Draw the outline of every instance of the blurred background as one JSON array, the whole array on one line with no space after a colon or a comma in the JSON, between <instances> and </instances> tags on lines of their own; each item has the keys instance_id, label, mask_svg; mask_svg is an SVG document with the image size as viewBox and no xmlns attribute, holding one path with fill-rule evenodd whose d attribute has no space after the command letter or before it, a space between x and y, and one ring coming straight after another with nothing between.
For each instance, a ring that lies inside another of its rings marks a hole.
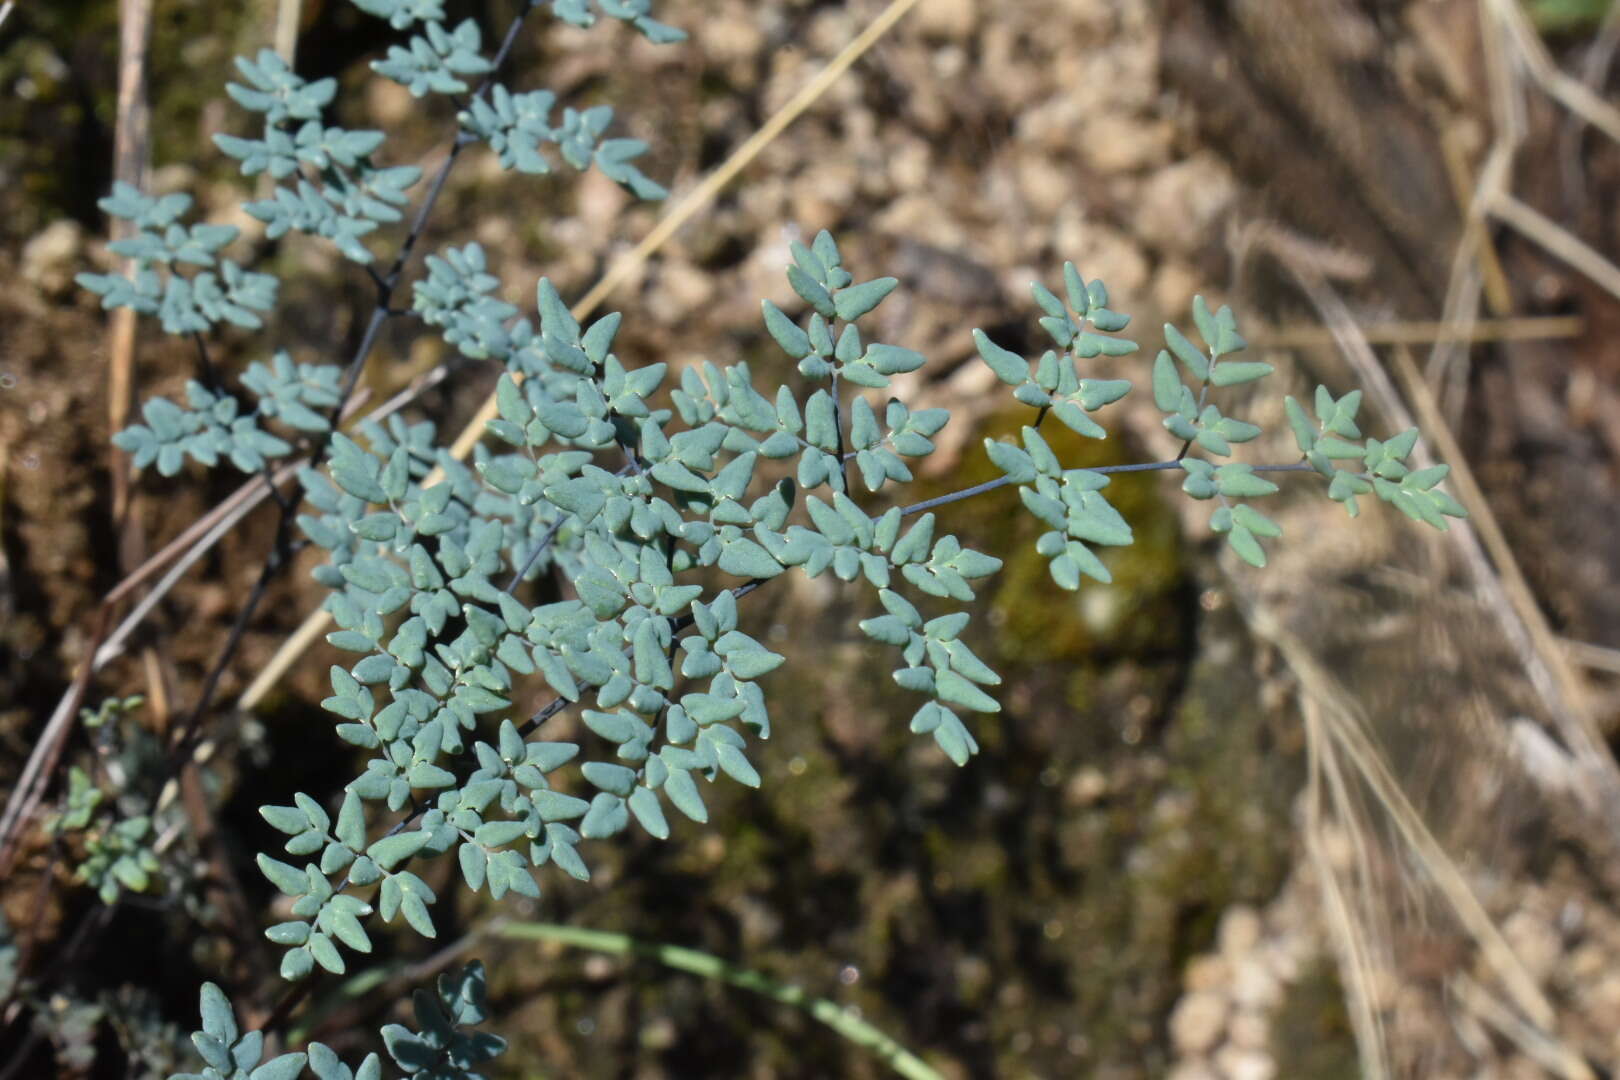
<instances>
[{"instance_id":1,"label":"blurred background","mask_svg":"<svg viewBox=\"0 0 1620 1080\"><path fill-rule=\"evenodd\" d=\"M507 897L500 912L702 949L855 1010L949 1077L1604 1077L1620 1067L1620 778L1613 757L1620 648L1620 351L1620 145L1612 94L1620 21L1602 0L921 0L605 301L626 316L617 351L628 364L749 361L762 381L786 364L760 325L760 297L787 304L788 241L832 229L857 278L893 273L902 285L876 316L882 339L929 355L899 393L954 412L917 499L993 476L978 443L1028 421L972 354L972 327L1025 354L1038 351L1028 281L1057 282L1064 259L1105 282L1145 348L1109 373L1142 381L1164 320L1186 325L1194 292L1232 305L1257 352L1280 367L1260 399L1228 409L1282 434L1244 449L1250 462L1296 457L1275 394L1366 388L1363 429L1382 436L1417 423L1472 519L1439 535L1377 503L1353 523L1308 483L1285 485L1273 564L1253 572L1209 538L1207 510L1152 474L1113 483L1138 543L1108 552L1114 584L1058 593L1033 547L1038 528L998 495L950 506L941 521L1007 567L982 594L970 644L1006 677L1001 714L971 723L984 752L962 770L905 728L912 707L855 624L873 611L865 592L785 579L743 605L749 630L790 661L769 679L775 731L758 758L764 789L714 788L711 826L596 847L588 885L545 872L540 902ZM223 332L213 357L229 380L279 347L303 362L347 360L375 295L370 278L317 241L269 241L238 204L254 191L210 140L249 126L222 90L235 55L294 46L300 74L339 79L336 122L390 131L388 163L436 166L447 152L454 108L372 76L366 65L403 37L341 0L23 0L0 23L0 786L11 801L59 699L145 695L126 723L159 741L184 721L263 563L277 511L259 508L180 579L114 661L76 690L109 590L238 485L229 475L129 478L108 445L134 400L179 392L196 367L191 345L108 318L72 275L114 267L97 201L117 175L197 198L196 218L244 226L233 255L282 275L281 303L266 333ZM282 916L251 858L274 837L254 809L354 775L319 706L336 650L315 647L249 712L233 703L323 595L308 562L274 580L202 719L211 756L186 768L161 880L107 907L71 874L81 852L31 821L0 878L10 945L0 949L0 1077L155 1077L186 1067L199 981L226 985L245 1023L262 1022L282 991L262 928ZM888 1068L795 1009L648 962L541 944L463 939L491 913L436 866L442 949L385 934L361 982L330 981L296 1012L298 1030L357 1059L432 972L479 955L491 968L493 1028L512 1042L492 1076L878 1077ZM609 19L590 32L531 17L505 70L512 87L617 108L616 130L651 144L642 169L682 197L731 155L890 5L872 0L662 0L655 13L692 40L655 49ZM542 273L577 299L652 229L670 205L637 203L600 175L507 176L477 147L454 170L418 251L480 241L509 301L528 307ZM363 376L371 402L416 386L407 414L458 432L496 379L409 320L394 320ZM1059 442L1073 466L1163 459L1176 449L1143 393L1113 409L1108 442ZM62 808L73 763L119 775L140 745L74 726L44 773L42 816ZM494 46L518 0L448 0ZM147 70L119 96L121 28ZM371 244L391 256L402 228Z\"/></svg>"}]
</instances>

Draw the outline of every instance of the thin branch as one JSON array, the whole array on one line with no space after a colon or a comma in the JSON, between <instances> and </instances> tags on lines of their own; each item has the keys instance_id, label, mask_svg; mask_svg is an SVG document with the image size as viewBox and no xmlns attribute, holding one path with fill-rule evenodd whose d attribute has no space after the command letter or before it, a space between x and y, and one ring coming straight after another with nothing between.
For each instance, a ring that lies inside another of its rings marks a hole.
<instances>
[{"instance_id":1,"label":"thin branch","mask_svg":"<svg viewBox=\"0 0 1620 1080\"><path fill-rule=\"evenodd\" d=\"M907 516L953 503L1009 485L1014 481L1009 475L1002 477L901 508L902 515ZM1129 473L1153 471L1165 471L1182 467L1180 458L1174 460L1144 463L1095 467L1083 471L1103 474ZM1254 472L1314 472L1313 466L1303 462L1288 464L1267 464L1252 466Z\"/></svg>"},{"instance_id":2,"label":"thin branch","mask_svg":"<svg viewBox=\"0 0 1620 1080\"><path fill-rule=\"evenodd\" d=\"M530 571L543 553L547 550L561 529L568 516L566 513L559 513L558 517L554 520L524 563L512 576L504 590L509 593L513 592Z\"/></svg>"},{"instance_id":3,"label":"thin branch","mask_svg":"<svg viewBox=\"0 0 1620 1080\"><path fill-rule=\"evenodd\" d=\"M839 387L838 371L833 370L830 382L836 441L835 454L839 469L840 479L843 490L847 493L849 489L847 459L845 453L845 443Z\"/></svg>"},{"instance_id":4,"label":"thin branch","mask_svg":"<svg viewBox=\"0 0 1620 1080\"><path fill-rule=\"evenodd\" d=\"M219 393L223 391L223 386L210 356L205 339L199 331L193 331L190 335L195 345L198 355L198 364L200 380L212 392Z\"/></svg>"},{"instance_id":5,"label":"thin branch","mask_svg":"<svg viewBox=\"0 0 1620 1080\"><path fill-rule=\"evenodd\" d=\"M270 555L266 560L260 574L232 626L224 646L205 679L197 700L172 744L165 779L177 772L189 751L191 741L197 733L222 677L240 644L248 625L278 572L290 562L289 528L292 517L284 513L280 519Z\"/></svg>"}]
</instances>

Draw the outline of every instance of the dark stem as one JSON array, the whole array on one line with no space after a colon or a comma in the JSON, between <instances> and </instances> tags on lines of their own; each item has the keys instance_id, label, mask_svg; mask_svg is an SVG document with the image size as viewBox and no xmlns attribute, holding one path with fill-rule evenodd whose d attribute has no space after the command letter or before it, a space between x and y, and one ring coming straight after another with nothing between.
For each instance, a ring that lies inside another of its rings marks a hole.
<instances>
[{"instance_id":1,"label":"dark stem","mask_svg":"<svg viewBox=\"0 0 1620 1080\"><path fill-rule=\"evenodd\" d=\"M971 487L901 508L901 514L907 516L966 499L979 494L998 489L1012 483L1011 477L1003 476ZM1147 463L1095 467L1083 471L1106 474L1162 471L1179 468L1182 461L1179 457L1175 460ZM1311 465L1302 462L1291 464L1253 466L1254 472L1296 472L1315 471Z\"/></svg>"},{"instance_id":2,"label":"dark stem","mask_svg":"<svg viewBox=\"0 0 1620 1080\"><path fill-rule=\"evenodd\" d=\"M191 335L198 352L199 374L204 385L211 391L217 393L223 393L223 388L208 351L206 343L199 331L193 331Z\"/></svg>"},{"instance_id":3,"label":"dark stem","mask_svg":"<svg viewBox=\"0 0 1620 1080\"><path fill-rule=\"evenodd\" d=\"M174 776L186 760L220 680L239 647L248 625L276 575L290 557L289 529L292 519L290 514L283 510L279 518L272 549L247 599L234 621L224 646L206 677L198 699L182 725L170 751L164 772L166 778Z\"/></svg>"},{"instance_id":4,"label":"dark stem","mask_svg":"<svg viewBox=\"0 0 1620 1080\"><path fill-rule=\"evenodd\" d=\"M840 400L838 375L835 369L831 377L831 391L836 437L836 457L839 468L843 491L847 494L849 489L847 473L847 461L845 455L845 444Z\"/></svg>"}]
</instances>

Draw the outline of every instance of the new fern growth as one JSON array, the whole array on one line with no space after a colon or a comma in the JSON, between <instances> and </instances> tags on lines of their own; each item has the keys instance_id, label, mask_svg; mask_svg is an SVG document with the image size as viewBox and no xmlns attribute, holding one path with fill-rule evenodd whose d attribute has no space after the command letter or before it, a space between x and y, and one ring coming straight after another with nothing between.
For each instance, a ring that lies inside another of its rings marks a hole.
<instances>
[{"instance_id":1,"label":"new fern growth","mask_svg":"<svg viewBox=\"0 0 1620 1080\"><path fill-rule=\"evenodd\" d=\"M257 864L291 903L291 919L269 928L286 980L339 972L371 948L371 916L435 937L435 892L416 871L428 859L453 856L468 890L539 897L548 867L587 880L590 845L634 829L667 839L672 815L707 823L706 788L721 781L758 787L754 745L770 735L769 675L784 659L738 628L745 596L792 571L874 590L884 610L859 629L897 654L894 679L920 701L910 723L961 765L978 749L965 714L996 712L999 677L962 639L978 584L1002 564L953 537L934 510L1006 486L1047 529L1036 544L1062 589L1111 578L1096 548L1131 544L1133 530L1107 497L1112 472L1179 469L1187 495L1217 502L1210 526L1255 567L1281 529L1252 504L1278 490L1271 473L1314 473L1353 516L1367 493L1436 528L1464 511L1437 487L1446 468L1408 469L1416 432L1360 442L1358 394L1317 393L1314 417L1286 402L1300 458L1267 466L1222 461L1261 429L1222 412L1214 392L1269 375L1271 365L1247 360L1233 313L1196 302L1191 316L1202 346L1170 324L1151 370L1152 397L1183 449L1173 460L1093 469L1066 468L1039 431L1048 416L1085 437L1106 437L1097 415L1132 391L1132 382L1094 370L1138 350L1103 286L1065 264L1060 290L1031 287L1053 347L1032 361L973 331L980 357L1032 414L1019 443L984 443L1002 478L916 505L893 505L889 487L906 483L950 415L883 396L893 376L922 367L922 354L872 339L867 318L899 284L891 276L858 281L827 231L793 248L787 277L806 314L763 303L763 324L801 379L739 363L628 367L613 351L620 314L580 325L549 280L539 283L533 318L499 297L500 282L477 243L431 255L413 289L413 311L465 357L498 365L497 414L467 465L446 450L431 420L361 421L351 436L335 429L443 175L423 198L391 271L371 272L373 234L402 220L421 170L382 163L384 135L325 125L335 82L305 82L269 51L237 63L247 84L227 87L234 101L263 118L258 136L216 138L246 176L269 173L274 195L246 206L274 238L293 231L323 238L374 275L381 299L364 344L348 365L294 364L284 351L251 365L234 392L206 364L181 403L155 399L115 441L143 465L173 476L187 459L261 473L272 459L302 454L301 495L282 510L327 559L315 572L337 629L327 639L353 659L331 669L326 709L364 766L339 794L295 792L259 812L286 840ZM612 109L562 110L548 90L515 91L494 81L523 15L496 57L485 58L476 22L447 27L439 0L353 0L362 9L418 34L372 67L417 94L463 95L455 148L486 142L506 169L543 174L556 156L577 170L594 166L644 199L665 193L633 165L642 143L607 137ZM101 206L136 227L114 250L136 261L134 275L80 275L105 303L159 316L165 331L198 339L224 321L257 330L276 302L276 279L219 257L235 229L179 223L190 201L118 188ZM412 1077L469 1077L504 1044L467 1028L484 1020L483 969L476 964L416 996L418 1032L390 1025L381 1038L396 1066ZM352 1070L320 1043L263 1062L264 1035L239 1032L227 998L212 983L202 989L201 1076L288 1080L308 1066L320 1080L380 1077L376 1053ZM648 0L601 0L594 7L662 43L681 36L650 17ZM144 888L150 861L109 851L101 889ZM592 737L582 744L546 738L546 719L574 707ZM517 679L540 678L554 696L537 704L514 700ZM589 26L593 4L551 0L556 17ZM561 584L559 601L529 599L523 584L543 576ZM85 825L96 804L76 781L70 824Z\"/></svg>"}]
</instances>

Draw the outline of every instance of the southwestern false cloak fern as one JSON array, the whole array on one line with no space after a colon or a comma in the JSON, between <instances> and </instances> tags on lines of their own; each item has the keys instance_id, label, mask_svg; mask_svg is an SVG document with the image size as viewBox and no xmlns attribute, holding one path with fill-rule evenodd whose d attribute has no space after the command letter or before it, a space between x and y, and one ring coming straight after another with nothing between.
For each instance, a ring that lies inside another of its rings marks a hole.
<instances>
[{"instance_id":1,"label":"southwestern false cloak fern","mask_svg":"<svg viewBox=\"0 0 1620 1080\"><path fill-rule=\"evenodd\" d=\"M809 245L793 242L787 277L805 315L763 301L763 326L800 378L738 364L629 365L614 353L618 313L582 325L547 278L538 283L533 319L500 296L501 282L477 243L432 254L413 288L415 313L465 358L497 365L495 412L469 466L441 444L432 421L363 421L349 435L332 428L360 366L296 364L284 353L249 368L237 393L195 381L184 406L153 399L118 444L170 476L189 458L255 471L304 444L318 452L288 513L327 559L313 571L336 627L327 640L352 658L331 668L325 708L364 764L337 796L296 792L259 812L283 836L281 856L258 855L260 871L288 899L291 918L268 929L286 979L347 971L346 953L371 953L371 916L435 937L435 891L411 867L451 852L469 890L540 897L543 867L588 880L587 845L635 827L660 840L672 835L670 809L698 824L710 819L704 788L725 779L757 788L754 742L771 734L766 678L784 659L741 630L739 602L789 571L866 583L884 610L859 629L899 653L894 681L922 698L910 724L961 765L979 748L962 713L996 713L999 676L963 640L976 585L1002 565L947 533L933 509L1007 485L1047 529L1036 543L1059 587L1111 579L1097 548L1132 544L1132 528L1108 499L1109 474L1122 468L1180 470L1187 495L1219 502L1210 526L1256 567L1281 529L1247 502L1279 490L1262 472L1317 472L1352 515L1369 492L1437 528L1463 509L1436 488L1445 468L1409 469L1416 433L1357 444L1356 391L1339 400L1319 389L1314 422L1289 398L1287 414L1303 459L1270 466L1220 461L1261 429L1222 412L1211 392L1268 375L1270 364L1231 359L1246 346L1230 310L1193 306L1202 349L1170 324L1150 374L1153 399L1184 448L1174 461L1098 469L1065 468L1039 429L1048 414L1083 437L1107 436L1094 414L1125 397L1133 381L1091 371L1137 351L1104 286L1065 264L1062 292L1031 286L1051 347L1032 362L973 331L979 356L1032 414L1019 443L985 442L1002 479L910 507L880 501L928 455L950 414L878 394L925 357L872 339L868 317L899 284L892 276L857 281L831 234L821 231ZM376 258L362 239L401 218L420 169L376 164L384 136L324 125L336 82L305 82L268 50L237 64L247 84L227 88L239 105L264 117L260 136L215 139L247 176L266 172L279 186L248 208L273 238L295 231L323 237L361 265ZM644 144L607 137L611 108L562 109L546 89L516 93L499 83L475 21L447 28L441 0L353 0L412 37L372 67L415 93L468 94L471 77L487 79L458 109L458 141L484 141L509 171L549 172L548 145L577 170L593 165L643 199L665 194L631 163ZM135 222L135 276L82 275L106 304L160 315L167 332L200 335L222 320L253 328L274 302L275 280L216 258L235 230L178 224L185 197L152 199L121 186L103 208ZM461 1077L502 1050L501 1039L461 1029L485 1019L483 971L477 964L416 995L417 1032L393 1024L381 1034L392 1059L412 1076ZM226 997L210 983L202 993L204 1077L288 1080L307 1064L320 1080L373 1080L382 1066L374 1053L353 1070L320 1042L261 1064L263 1035L239 1035ZM651 18L649 0L549 0L556 17L588 27L595 7L660 44L682 36ZM575 706L589 738L577 743L542 738L545 720ZM540 680L555 698L524 717L516 696ZM522 598L522 585L544 575L558 587L547 603ZM399 267L379 282L383 318ZM176 265L220 266L188 280Z\"/></svg>"}]
</instances>

